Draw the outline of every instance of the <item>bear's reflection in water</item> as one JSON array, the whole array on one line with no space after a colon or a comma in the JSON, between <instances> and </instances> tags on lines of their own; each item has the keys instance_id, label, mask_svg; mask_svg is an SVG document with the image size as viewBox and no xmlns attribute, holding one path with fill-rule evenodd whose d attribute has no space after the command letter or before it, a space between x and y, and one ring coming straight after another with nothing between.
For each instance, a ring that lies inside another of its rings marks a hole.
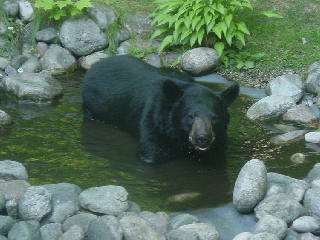
<instances>
[{"instance_id":1,"label":"bear's reflection in water","mask_svg":"<svg viewBox=\"0 0 320 240\"><path fill-rule=\"evenodd\" d=\"M191 156L187 159L179 159L159 164L148 164L143 162L139 159L137 151L138 147L137 140L127 133L118 129L103 123L84 119L82 126L82 143L86 151L99 157L106 159L106 171L116 171L125 173L121 176L117 176L116 183L125 187L129 192L131 196L138 195L137 189L144 191L149 191L153 198L157 198L167 209L178 210L191 209L209 207L223 203L230 199L230 193L226 190L229 185L226 169L225 155L223 151L215 153L214 159L199 162L197 158ZM110 180L111 181L103 184L116 184Z\"/></svg>"}]
</instances>

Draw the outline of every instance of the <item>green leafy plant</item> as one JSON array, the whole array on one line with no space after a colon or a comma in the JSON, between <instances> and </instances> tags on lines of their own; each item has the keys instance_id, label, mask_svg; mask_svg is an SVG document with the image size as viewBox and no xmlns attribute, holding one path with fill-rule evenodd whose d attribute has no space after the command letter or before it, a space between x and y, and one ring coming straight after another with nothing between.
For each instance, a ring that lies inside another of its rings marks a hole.
<instances>
[{"instance_id":1,"label":"green leafy plant","mask_svg":"<svg viewBox=\"0 0 320 240\"><path fill-rule=\"evenodd\" d=\"M242 49L246 43L246 36L250 34L249 30L245 22L238 20L238 16L241 11L246 9L253 10L250 0L155 0L158 6L151 15L153 18L153 25L157 25L158 29L153 33L152 38L155 38L161 35L166 35L161 44L160 51L170 46L179 45L186 45L192 48L195 44L202 46L213 46L221 57L223 53L224 49L231 48ZM271 12L265 11L263 14L269 17L281 17L281 15Z\"/></svg>"},{"instance_id":2,"label":"green leafy plant","mask_svg":"<svg viewBox=\"0 0 320 240\"><path fill-rule=\"evenodd\" d=\"M82 13L82 10L89 7L92 7L91 0L75 0L77 1L69 0L35 0L35 7L43 10L50 13L49 17L54 19L55 20L59 20L63 17L70 16L74 16L79 14Z\"/></svg>"},{"instance_id":3,"label":"green leafy plant","mask_svg":"<svg viewBox=\"0 0 320 240\"><path fill-rule=\"evenodd\" d=\"M250 69L255 67L255 62L265 56L265 52L259 52L254 54L244 51L227 50L222 54L221 59L225 66L232 65L233 65L238 69Z\"/></svg>"}]
</instances>

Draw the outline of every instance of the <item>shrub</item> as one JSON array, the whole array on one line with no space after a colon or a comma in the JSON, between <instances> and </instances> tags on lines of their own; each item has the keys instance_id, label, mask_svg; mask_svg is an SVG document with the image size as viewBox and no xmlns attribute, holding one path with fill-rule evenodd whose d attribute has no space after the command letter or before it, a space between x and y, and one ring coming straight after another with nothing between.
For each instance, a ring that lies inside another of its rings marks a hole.
<instances>
[{"instance_id":1,"label":"shrub","mask_svg":"<svg viewBox=\"0 0 320 240\"><path fill-rule=\"evenodd\" d=\"M81 13L83 9L90 7L92 7L91 0L75 0L77 1L69 0L35 0L35 7L39 9L41 9L47 12L49 12L49 17L54 19L55 20L59 20L63 17L68 16L73 16Z\"/></svg>"}]
</instances>

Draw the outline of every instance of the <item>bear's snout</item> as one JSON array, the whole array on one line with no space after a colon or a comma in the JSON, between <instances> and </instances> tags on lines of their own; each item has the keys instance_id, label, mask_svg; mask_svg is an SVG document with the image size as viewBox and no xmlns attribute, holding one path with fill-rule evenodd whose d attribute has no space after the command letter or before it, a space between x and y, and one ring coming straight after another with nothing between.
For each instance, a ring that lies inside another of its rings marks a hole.
<instances>
[{"instance_id":1,"label":"bear's snout","mask_svg":"<svg viewBox=\"0 0 320 240\"><path fill-rule=\"evenodd\" d=\"M191 131L189 135L189 140L190 142L196 150L205 151L209 149L212 143L215 139L214 132L213 134L212 127L212 123L210 119L208 118L204 118L196 117L192 125L192 127Z\"/></svg>"}]
</instances>

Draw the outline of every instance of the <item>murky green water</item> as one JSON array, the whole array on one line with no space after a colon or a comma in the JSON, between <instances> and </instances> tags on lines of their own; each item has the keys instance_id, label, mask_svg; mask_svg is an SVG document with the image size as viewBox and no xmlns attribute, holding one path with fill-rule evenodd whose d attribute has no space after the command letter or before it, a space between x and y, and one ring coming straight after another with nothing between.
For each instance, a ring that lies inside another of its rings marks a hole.
<instances>
[{"instance_id":1,"label":"murky green water","mask_svg":"<svg viewBox=\"0 0 320 240\"><path fill-rule=\"evenodd\" d=\"M229 129L229 142L225 157L217 166L204 165L196 161L179 160L159 165L149 165L139 161L136 154L137 144L136 140L127 134L109 126L97 122L83 121L80 91L79 87L83 76L70 76L62 80L65 88L65 94L57 103L50 107L18 106L2 98L0 108L11 114L15 122L10 131L1 132L0 140L0 159L12 159L24 163L28 170L31 184L40 184L66 182L74 183L84 188L111 184L122 185L128 190L130 200L135 201L145 209L174 211L181 210L186 210L216 206L231 200L233 184L242 165L249 159L254 157L265 160L269 170L290 175L294 177L303 177L317 160L317 155L310 155L307 162L301 165L293 165L289 159L294 152L308 152L312 151L305 148L303 142L280 147L271 145L268 141L273 134L257 123L248 120L245 116L245 111L252 102L248 97L242 96L231 106L231 123ZM193 193L194 199L181 203L173 203L167 199L171 196L183 193Z\"/></svg>"}]
</instances>

